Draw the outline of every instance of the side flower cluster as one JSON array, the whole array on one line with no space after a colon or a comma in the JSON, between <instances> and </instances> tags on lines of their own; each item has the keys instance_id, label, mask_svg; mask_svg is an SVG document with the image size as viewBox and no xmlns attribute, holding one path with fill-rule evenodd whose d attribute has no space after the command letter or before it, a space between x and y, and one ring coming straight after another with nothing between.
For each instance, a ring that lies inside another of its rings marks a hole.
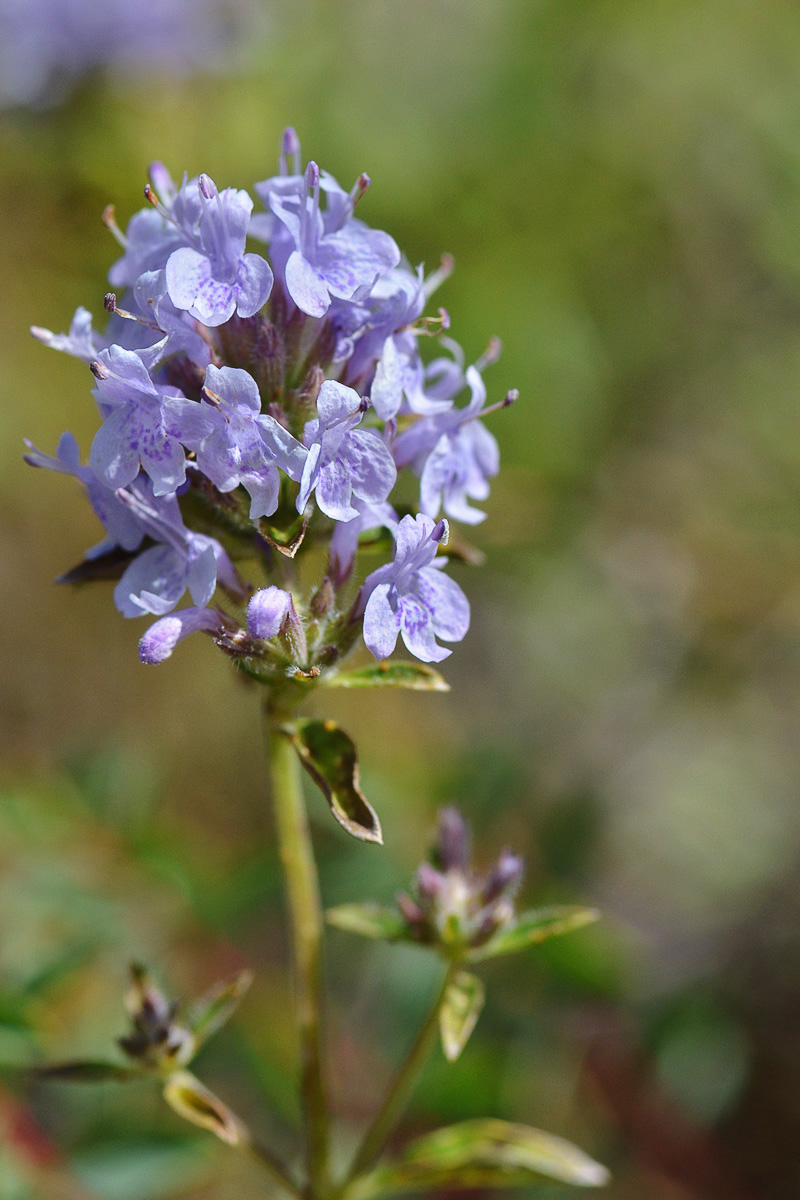
<instances>
[{"instance_id":1,"label":"side flower cluster","mask_svg":"<svg viewBox=\"0 0 800 1200\"><path fill-rule=\"evenodd\" d=\"M482 421L489 412L482 372L498 355L496 343L472 366L452 339L440 337L442 353L425 363L419 346L448 327L447 314L423 315L430 295L452 269L448 260L431 276L409 266L391 237L357 218L355 209L371 182L362 174L349 192L313 162L303 165L295 131L284 131L277 174L254 186L263 212L243 189L220 188L206 175L176 183L162 164L152 165L146 205L121 232L112 207L103 216L123 251L110 270L105 332L96 331L88 309L77 310L68 333L31 330L41 342L83 360L91 369L100 424L84 465L72 434L64 434L53 458L29 444L27 462L77 477L106 535L64 579L116 578L115 603L124 616L152 615L159 618L140 641L143 662L161 662L185 634L202 630L267 683L286 676L310 680L334 665L362 638L376 659L391 655L399 636L412 655L425 662L441 661L468 630L469 605L459 586L445 572L449 519L474 525L486 516L473 502L485 500L499 464L496 440ZM308 595L295 586L295 559L321 548L324 576ZM392 546L394 556L354 587L356 554ZM418 481L419 512L409 512L396 497L403 472ZM241 573L255 559L263 573L260 588ZM173 613L188 591L192 604ZM517 394L511 392L493 408L505 407Z\"/></svg>"}]
</instances>

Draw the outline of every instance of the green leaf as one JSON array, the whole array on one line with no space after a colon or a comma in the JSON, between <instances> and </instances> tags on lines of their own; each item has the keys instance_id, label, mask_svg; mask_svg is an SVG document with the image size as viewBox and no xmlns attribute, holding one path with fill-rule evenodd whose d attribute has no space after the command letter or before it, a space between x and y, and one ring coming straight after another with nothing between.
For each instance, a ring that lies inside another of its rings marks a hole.
<instances>
[{"instance_id":1,"label":"green leaf","mask_svg":"<svg viewBox=\"0 0 800 1200\"><path fill-rule=\"evenodd\" d=\"M194 1036L197 1049L228 1021L251 984L254 975L248 970L243 970L230 980L218 984L196 1002L187 1015L187 1023Z\"/></svg>"},{"instance_id":2,"label":"green leaf","mask_svg":"<svg viewBox=\"0 0 800 1200\"><path fill-rule=\"evenodd\" d=\"M359 767L355 745L347 734L335 722L307 719L298 721L286 728L302 764L323 792L335 818L347 832L359 840L382 844L382 834L378 817L360 789Z\"/></svg>"},{"instance_id":3,"label":"green leaf","mask_svg":"<svg viewBox=\"0 0 800 1200\"><path fill-rule=\"evenodd\" d=\"M412 690L445 692L450 690L449 685L437 671L425 664L399 661L395 662L382 661L353 671L325 676L322 682L327 686L351 689L384 687L403 688Z\"/></svg>"},{"instance_id":4,"label":"green leaf","mask_svg":"<svg viewBox=\"0 0 800 1200\"><path fill-rule=\"evenodd\" d=\"M211 1131L230 1146L249 1142L249 1136L245 1128L232 1111L188 1071L179 1071L169 1077L164 1087L164 1098L177 1114L194 1124Z\"/></svg>"},{"instance_id":5,"label":"green leaf","mask_svg":"<svg viewBox=\"0 0 800 1200\"><path fill-rule=\"evenodd\" d=\"M554 906L530 911L520 915L513 925L500 931L484 945L472 951L469 955L470 961L478 961L500 955L518 952L553 937L565 934L599 920L600 914L597 910L576 906Z\"/></svg>"},{"instance_id":6,"label":"green leaf","mask_svg":"<svg viewBox=\"0 0 800 1200\"><path fill-rule=\"evenodd\" d=\"M399 911L374 904L354 904L342 905L327 911L326 919L329 924L344 931L379 940L400 940L409 936L408 927Z\"/></svg>"},{"instance_id":7,"label":"green leaf","mask_svg":"<svg viewBox=\"0 0 800 1200\"><path fill-rule=\"evenodd\" d=\"M413 1141L399 1159L379 1166L371 1173L355 1181L349 1193L349 1200L369 1200L376 1195L398 1192L515 1186L528 1186L544 1180L555 1180L575 1186L600 1187L610 1179L607 1169L570 1143L553 1135L525 1126L492 1119L477 1119L447 1127Z\"/></svg>"},{"instance_id":8,"label":"green leaf","mask_svg":"<svg viewBox=\"0 0 800 1200\"><path fill-rule=\"evenodd\" d=\"M87 1083L124 1082L140 1077L142 1072L137 1069L100 1061L70 1061L26 1069L24 1073L30 1078L40 1080Z\"/></svg>"},{"instance_id":9,"label":"green leaf","mask_svg":"<svg viewBox=\"0 0 800 1200\"><path fill-rule=\"evenodd\" d=\"M476 1024L485 1001L485 991L481 980L474 975L459 971L447 987L440 1011L440 1028L443 1051L448 1061L455 1061L460 1055Z\"/></svg>"}]
</instances>

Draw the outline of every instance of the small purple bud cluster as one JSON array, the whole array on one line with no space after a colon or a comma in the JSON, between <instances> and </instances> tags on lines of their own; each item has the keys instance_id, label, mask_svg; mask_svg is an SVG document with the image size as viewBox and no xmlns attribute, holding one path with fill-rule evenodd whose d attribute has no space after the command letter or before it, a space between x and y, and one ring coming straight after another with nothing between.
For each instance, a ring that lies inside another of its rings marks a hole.
<instances>
[{"instance_id":1,"label":"small purple bud cluster","mask_svg":"<svg viewBox=\"0 0 800 1200\"><path fill-rule=\"evenodd\" d=\"M132 984L125 1001L132 1028L129 1034L118 1039L118 1043L125 1053L143 1067L150 1070L173 1069L190 1061L195 1049L195 1040L190 1030L177 1023L176 1016L179 1005L177 1001L168 1001L143 967L134 963L131 968Z\"/></svg>"},{"instance_id":2,"label":"small purple bud cluster","mask_svg":"<svg viewBox=\"0 0 800 1200\"><path fill-rule=\"evenodd\" d=\"M469 829L456 807L447 807L440 812L436 839L430 861L423 862L417 872L412 896L400 892L397 904L407 924L409 935L421 943L437 946L449 957L455 957L484 945L496 934L515 921L514 897L522 880L524 865L522 858L505 849L488 873L481 876L472 870Z\"/></svg>"},{"instance_id":3,"label":"small purple bud cluster","mask_svg":"<svg viewBox=\"0 0 800 1200\"><path fill-rule=\"evenodd\" d=\"M481 421L488 411L482 372L500 353L497 341L470 367L457 343L442 337L443 355L425 363L419 343L448 327L447 313L425 317L427 300L453 267L448 260L429 277L409 267L389 234L371 229L354 212L371 181L363 174L349 192L313 162L303 167L297 135L289 128L283 137L278 174L254 187L265 211L255 214L247 191L218 187L206 174L176 184L162 164L152 166L146 207L133 216L123 234L110 207L103 218L124 251L109 273L106 333L95 333L89 312L81 307L66 335L33 328L36 338L90 364L100 424L84 466L72 434L64 434L53 458L29 445L27 462L77 477L107 536L66 579L116 576L115 602L122 615L158 617L140 641L142 662L161 663L188 633L204 631L248 670L273 686L279 678L314 679L356 645L360 632L375 658L391 655L399 635L413 656L436 663L451 652L437 641L458 642L468 632L469 604L438 551L449 539L448 517L472 525L485 517L470 501L485 500L499 464L496 440ZM368 574L357 595L349 591L359 545L369 533L374 544L396 543L392 561ZM306 597L297 586L294 561L302 543L304 553L321 547L324 576ZM390 497L402 468L419 478L419 514L404 513ZM239 573L245 560L257 560L267 585L258 590ZM174 612L188 590L192 605ZM247 249L248 237L261 243L260 252Z\"/></svg>"}]
</instances>

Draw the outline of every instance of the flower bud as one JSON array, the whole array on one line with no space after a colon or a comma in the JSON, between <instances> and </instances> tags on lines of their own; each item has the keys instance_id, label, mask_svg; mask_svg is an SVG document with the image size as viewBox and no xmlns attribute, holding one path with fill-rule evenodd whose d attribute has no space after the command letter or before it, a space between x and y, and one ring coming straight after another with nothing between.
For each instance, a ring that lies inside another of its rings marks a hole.
<instances>
[{"instance_id":1,"label":"flower bud","mask_svg":"<svg viewBox=\"0 0 800 1200\"><path fill-rule=\"evenodd\" d=\"M458 809L453 805L440 810L436 842L434 850L434 859L443 871L455 869L465 870L469 864L470 850L469 831Z\"/></svg>"},{"instance_id":2,"label":"flower bud","mask_svg":"<svg viewBox=\"0 0 800 1200\"><path fill-rule=\"evenodd\" d=\"M255 592L248 603L247 620L248 631L252 636L267 640L276 636L280 632L292 601L291 594L275 586L271 586Z\"/></svg>"},{"instance_id":3,"label":"flower bud","mask_svg":"<svg viewBox=\"0 0 800 1200\"><path fill-rule=\"evenodd\" d=\"M334 598L333 588L329 577L325 576L320 585L313 595L310 602L310 608L313 615L317 618L325 616L330 610L332 606Z\"/></svg>"},{"instance_id":4,"label":"flower bud","mask_svg":"<svg viewBox=\"0 0 800 1200\"><path fill-rule=\"evenodd\" d=\"M445 885L445 881L442 875L428 862L424 862L418 867L416 878L416 885L420 898L431 902L441 895Z\"/></svg>"},{"instance_id":5,"label":"flower bud","mask_svg":"<svg viewBox=\"0 0 800 1200\"><path fill-rule=\"evenodd\" d=\"M482 898L486 904L490 904L499 898L503 893L516 891L522 879L524 868L524 860L509 850L504 850L487 878L483 888Z\"/></svg>"}]
</instances>

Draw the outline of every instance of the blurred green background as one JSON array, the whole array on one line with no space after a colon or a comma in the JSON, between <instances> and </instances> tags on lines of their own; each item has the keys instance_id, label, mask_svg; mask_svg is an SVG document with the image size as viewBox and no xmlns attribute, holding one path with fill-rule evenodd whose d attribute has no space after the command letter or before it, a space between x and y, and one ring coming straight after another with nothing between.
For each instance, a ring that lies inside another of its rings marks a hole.
<instances>
[{"instance_id":1,"label":"blurred green background","mask_svg":"<svg viewBox=\"0 0 800 1200\"><path fill-rule=\"evenodd\" d=\"M492 419L504 462L476 538L487 565L455 572L473 602L473 628L445 666L450 696L337 697L328 707L359 741L366 790L384 822L385 849L353 845L310 794L326 903L391 898L425 852L438 804L457 800L475 825L479 859L509 843L528 857L524 901L588 902L604 909L603 924L486 970L490 1001L462 1062L432 1061L403 1130L484 1113L524 1121L570 1137L613 1168L612 1200L795 1200L800 1191L800 752L800 9L776 0L428 0L265 3L265 31L232 71L199 78L89 78L59 107L0 113L2 424L0 615L3 802L0 806L0 1062L105 1054L122 1027L127 959L147 960L171 992L189 995L239 966L252 965L258 979L239 1015L199 1062L199 1074L290 1158L297 1145L287 952L256 699L204 638L155 671L137 662L138 625L116 615L107 586L68 592L51 582L100 537L92 515L72 482L22 466L24 435L49 452L67 428L88 448L95 421L87 369L31 340L31 323L64 330L79 303L101 315L106 271L117 250L98 217L112 200L123 223L138 206L149 161L245 188L273 173L282 127L295 124L306 152L347 185L364 169L373 177L363 217L392 233L413 264L453 252L458 270L438 295L471 362L498 333L506 351L486 379L493 397L518 386L520 403ZM148 1087L37 1088L25 1113L0 1093L0 1199L245 1200L263 1185L230 1151L184 1128ZM332 932L328 950L335 1088L344 1144L352 1142L433 991L436 967L421 950L376 947ZM37 1168L18 1130L36 1120Z\"/></svg>"}]
</instances>

